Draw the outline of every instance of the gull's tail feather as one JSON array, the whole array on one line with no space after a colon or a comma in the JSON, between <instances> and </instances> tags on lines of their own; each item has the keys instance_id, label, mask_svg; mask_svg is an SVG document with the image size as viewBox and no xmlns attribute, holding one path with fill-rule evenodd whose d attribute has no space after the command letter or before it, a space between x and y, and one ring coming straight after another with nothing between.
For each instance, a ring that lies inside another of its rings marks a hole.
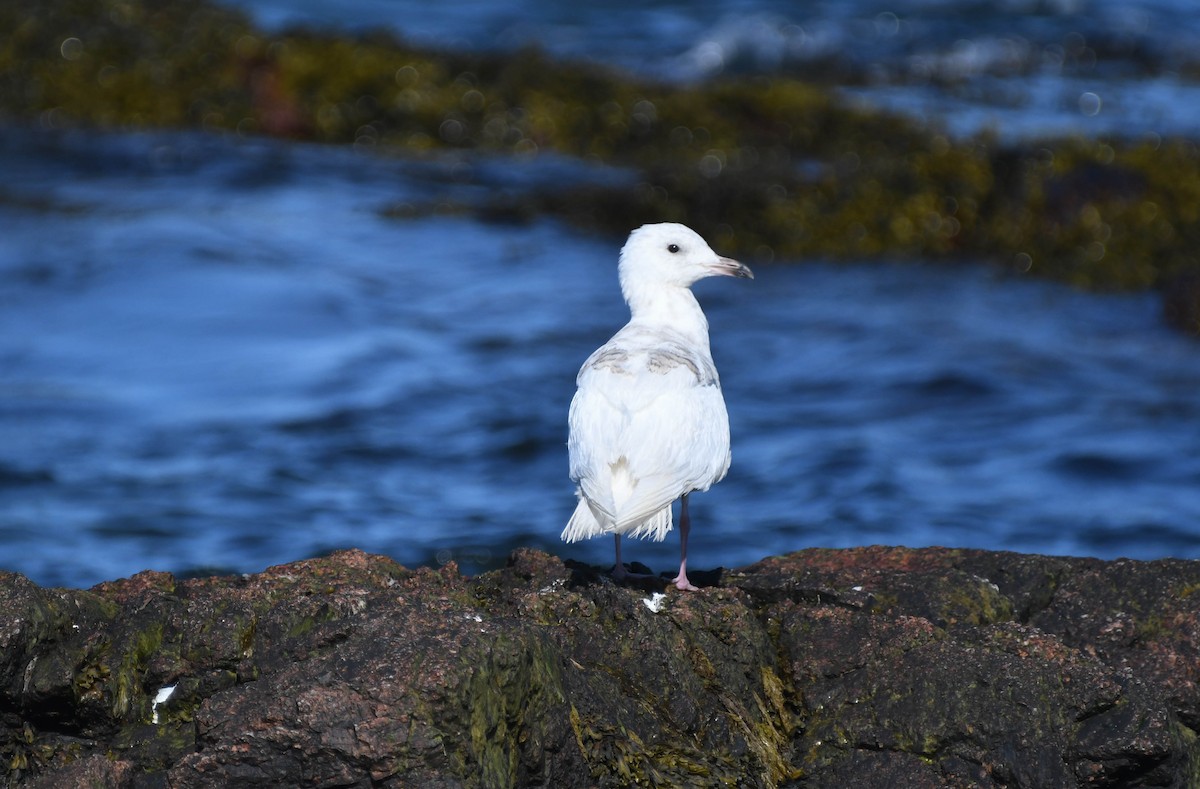
<instances>
[{"instance_id":1,"label":"gull's tail feather","mask_svg":"<svg viewBox=\"0 0 1200 789\"><path fill-rule=\"evenodd\" d=\"M672 509L670 503L668 505L652 515L630 530L624 533L632 538L647 538L657 541L663 541L672 528Z\"/></svg>"},{"instance_id":2,"label":"gull's tail feather","mask_svg":"<svg viewBox=\"0 0 1200 789\"><path fill-rule=\"evenodd\" d=\"M587 499L579 491L579 500L576 508L561 535L562 540L569 543L616 532L635 538L647 538L661 542L672 529L672 507L668 505L634 526L621 529L603 526L596 518Z\"/></svg>"},{"instance_id":3,"label":"gull's tail feather","mask_svg":"<svg viewBox=\"0 0 1200 789\"><path fill-rule=\"evenodd\" d=\"M588 504L587 499L580 495L577 507L561 535L561 539L567 542L573 542L597 536L606 533L604 529L594 516Z\"/></svg>"},{"instance_id":4,"label":"gull's tail feather","mask_svg":"<svg viewBox=\"0 0 1200 789\"><path fill-rule=\"evenodd\" d=\"M560 537L565 541L571 542L611 533L661 541L672 528L672 509L670 500L657 510L649 510L659 502L651 489L649 503L638 496L640 480L632 473L627 457L623 456L609 466L610 474L602 481L607 483L590 487L584 479L576 493L580 501Z\"/></svg>"}]
</instances>

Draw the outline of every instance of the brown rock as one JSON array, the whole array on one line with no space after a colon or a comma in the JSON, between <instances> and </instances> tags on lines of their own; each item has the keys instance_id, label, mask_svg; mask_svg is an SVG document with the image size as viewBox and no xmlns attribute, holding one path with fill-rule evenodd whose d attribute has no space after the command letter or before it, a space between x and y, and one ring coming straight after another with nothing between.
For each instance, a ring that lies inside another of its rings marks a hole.
<instances>
[{"instance_id":1,"label":"brown rock","mask_svg":"<svg viewBox=\"0 0 1200 789\"><path fill-rule=\"evenodd\" d=\"M408 570L384 558L348 551L247 576L185 580L151 572L86 590L42 589L14 574L0 575L0 754L8 785L145 787L272 786L453 787L774 786L1191 786L1196 768L1200 563L1099 561L985 552L875 548L806 551L704 576L710 587L688 594L616 586L600 572L535 551L516 551L505 569L468 579L454 568ZM156 693L169 685L176 690L156 705Z\"/></svg>"}]
</instances>

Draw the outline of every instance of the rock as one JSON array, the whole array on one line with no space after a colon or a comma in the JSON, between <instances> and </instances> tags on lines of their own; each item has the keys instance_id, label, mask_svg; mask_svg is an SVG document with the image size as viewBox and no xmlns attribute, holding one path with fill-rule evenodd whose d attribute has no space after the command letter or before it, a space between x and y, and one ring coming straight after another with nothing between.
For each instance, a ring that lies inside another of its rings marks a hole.
<instances>
[{"instance_id":1,"label":"rock","mask_svg":"<svg viewBox=\"0 0 1200 789\"><path fill-rule=\"evenodd\" d=\"M224 786L465 787L776 786L1181 787L1196 785L1200 707L1200 562L1117 562L974 551L874 548L805 551L703 576L708 587L694 594L617 586L595 569L530 550L515 551L505 569L467 579L453 566L408 570L385 558L347 551L246 576L182 580L151 571L86 590L42 589L17 574L0 574L0 761L11 786L201 787Z\"/></svg>"}]
</instances>

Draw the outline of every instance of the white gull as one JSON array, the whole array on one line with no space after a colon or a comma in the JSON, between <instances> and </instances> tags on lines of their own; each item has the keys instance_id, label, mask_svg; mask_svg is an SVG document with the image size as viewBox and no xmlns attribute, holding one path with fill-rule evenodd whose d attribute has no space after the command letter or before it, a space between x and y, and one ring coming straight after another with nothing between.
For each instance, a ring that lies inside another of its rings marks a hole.
<instances>
[{"instance_id":1,"label":"white gull","mask_svg":"<svg viewBox=\"0 0 1200 789\"><path fill-rule=\"evenodd\" d=\"M587 359L580 370L569 416L570 477L578 483L578 505L561 536L567 543L608 533L615 536L616 558L613 574L618 580L628 574L621 561L621 536L627 534L661 541L672 527L672 503L680 498L681 563L679 573L672 581L679 590L696 590L687 577L688 493L705 490L725 476L731 460L728 416L710 350L707 320L689 287L699 279L716 275L754 278L748 266L717 255L697 233L679 223L648 224L632 232L620 253L619 278L623 295L631 311L631 321Z\"/></svg>"}]
</instances>

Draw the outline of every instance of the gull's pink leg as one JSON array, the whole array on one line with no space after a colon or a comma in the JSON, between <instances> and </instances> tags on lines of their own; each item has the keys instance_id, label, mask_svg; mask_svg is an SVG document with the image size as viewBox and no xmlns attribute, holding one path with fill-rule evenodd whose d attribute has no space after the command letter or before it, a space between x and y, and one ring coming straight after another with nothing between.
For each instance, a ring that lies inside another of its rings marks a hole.
<instances>
[{"instance_id":1,"label":"gull's pink leg","mask_svg":"<svg viewBox=\"0 0 1200 789\"><path fill-rule=\"evenodd\" d=\"M690 527L690 519L688 513L688 501L687 494L684 494L681 500L680 527L681 551L681 561L679 574L672 581L678 590L698 591L697 587L691 584L686 575L687 544Z\"/></svg>"}]
</instances>

